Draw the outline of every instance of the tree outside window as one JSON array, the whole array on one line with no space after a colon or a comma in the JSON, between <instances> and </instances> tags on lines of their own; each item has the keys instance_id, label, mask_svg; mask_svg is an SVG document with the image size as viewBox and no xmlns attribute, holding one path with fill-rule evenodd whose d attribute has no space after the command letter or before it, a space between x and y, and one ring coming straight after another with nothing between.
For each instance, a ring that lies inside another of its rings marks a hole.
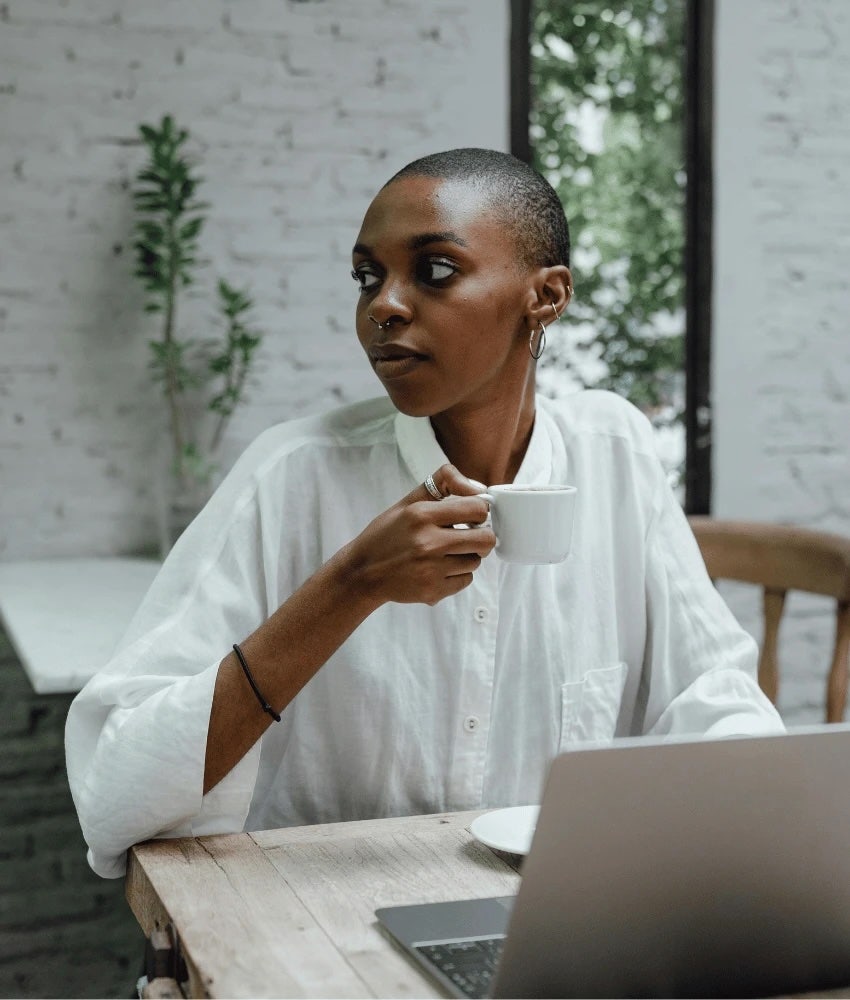
<instances>
[{"instance_id":1,"label":"tree outside window","mask_svg":"<svg viewBox=\"0 0 850 1000\"><path fill-rule=\"evenodd\" d=\"M531 142L534 164L559 192L571 225L575 296L565 321L570 335L551 338L538 375L542 392L556 397L583 386L611 389L631 400L648 416L657 430L659 451L673 485L680 488L684 467L684 252L685 226L684 57L686 0L633 0L627 5L616 5L607 0L534 0L531 21Z\"/></svg>"}]
</instances>

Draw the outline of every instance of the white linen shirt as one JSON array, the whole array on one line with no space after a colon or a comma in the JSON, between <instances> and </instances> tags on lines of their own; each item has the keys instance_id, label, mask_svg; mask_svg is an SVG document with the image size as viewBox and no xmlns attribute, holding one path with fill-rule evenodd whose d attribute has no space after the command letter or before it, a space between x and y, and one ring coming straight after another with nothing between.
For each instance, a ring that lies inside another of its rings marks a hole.
<instances>
[{"instance_id":1,"label":"white linen shirt","mask_svg":"<svg viewBox=\"0 0 850 1000\"><path fill-rule=\"evenodd\" d=\"M446 461L427 419L399 415L385 398L273 427L255 440L167 558L112 661L75 697L66 724L68 776L94 871L109 878L123 875L127 848L152 836L195 835L364 818L536 803L549 762L557 752L627 734L718 734L781 731L782 721L755 682L755 643L737 624L709 580L691 531L664 478L647 420L613 394L589 390L556 403L540 397L531 441L515 481L533 484L572 483L578 490L571 555L560 565L522 566L486 556L468 588L434 606L388 603L373 613L319 670L254 747L214 789L202 795L206 737L218 664L230 649L271 615L313 572L370 522Z\"/></svg>"}]
</instances>

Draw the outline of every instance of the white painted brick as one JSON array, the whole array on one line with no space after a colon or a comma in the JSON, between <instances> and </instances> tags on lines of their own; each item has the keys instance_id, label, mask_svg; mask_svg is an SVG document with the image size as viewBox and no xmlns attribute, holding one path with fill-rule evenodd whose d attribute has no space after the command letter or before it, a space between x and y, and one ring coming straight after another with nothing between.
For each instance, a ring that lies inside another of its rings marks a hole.
<instances>
[{"instance_id":1,"label":"white painted brick","mask_svg":"<svg viewBox=\"0 0 850 1000\"><path fill-rule=\"evenodd\" d=\"M8 12L8 23L14 27L21 25L37 25L84 26L94 28L120 22L120 13L121 5L113 0L8 0L4 5Z\"/></svg>"},{"instance_id":2,"label":"white painted brick","mask_svg":"<svg viewBox=\"0 0 850 1000\"><path fill-rule=\"evenodd\" d=\"M716 132L716 300L714 337L715 505L716 514L797 523L850 536L850 283L847 276L847 248L850 244L850 205L845 190L850 146L850 13L844 0L760 0L752 5L723 0L718 4ZM789 721L817 721L823 701L822 677L832 640L833 614L822 604L798 615L791 607L782 633L791 674L784 687L781 704ZM741 620L757 628L758 610L747 606Z\"/></svg>"},{"instance_id":3,"label":"white painted brick","mask_svg":"<svg viewBox=\"0 0 850 1000\"><path fill-rule=\"evenodd\" d=\"M0 558L132 552L154 541L150 472L152 429L161 418L162 405L145 369L155 322L141 313L143 296L132 275L132 209L127 185L144 157L135 137L137 125L171 111L191 132L212 207L203 240L208 286L219 273L250 289L256 300L255 320L267 334L250 400L234 421L222 453L223 467L268 423L380 392L352 330L355 290L348 274L351 245L370 197L395 169L422 153L470 141L505 148L508 112L502 96L482 107L470 80L504 96L507 2L487 0L485 25L480 0L422 4L414 0L326 0L320 3L257 0L7 0L0 38L0 202ZM210 295L181 303L180 320L194 336L207 336L217 323Z\"/></svg>"}]
</instances>

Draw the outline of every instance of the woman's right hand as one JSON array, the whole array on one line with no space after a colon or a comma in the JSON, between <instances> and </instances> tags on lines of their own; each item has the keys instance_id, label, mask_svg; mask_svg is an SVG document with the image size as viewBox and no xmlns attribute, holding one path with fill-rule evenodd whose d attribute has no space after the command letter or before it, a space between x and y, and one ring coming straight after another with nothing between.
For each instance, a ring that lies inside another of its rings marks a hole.
<instances>
[{"instance_id":1,"label":"woman's right hand","mask_svg":"<svg viewBox=\"0 0 850 1000\"><path fill-rule=\"evenodd\" d=\"M370 523L347 547L345 554L348 572L378 605L388 602L434 604L468 586L481 561L494 547L496 539L491 527L482 526L490 510L487 501L477 496L484 488L464 477L453 465L446 464L433 473L434 483L445 499L436 500L422 484ZM470 525L464 530L456 529L453 525Z\"/></svg>"},{"instance_id":2,"label":"woman's right hand","mask_svg":"<svg viewBox=\"0 0 850 1000\"><path fill-rule=\"evenodd\" d=\"M361 533L326 562L275 610L268 619L239 643L258 687L269 704L279 713L377 607L389 601L434 603L467 587L483 556L490 552L496 542L491 528L478 526L456 531L452 524L481 524L487 517L488 503L476 495L482 489L446 464L433 474L437 488L447 499L435 500L423 484L373 521ZM271 716L260 709L234 652L223 658L216 680L206 745L204 792L215 786L241 760L269 725Z\"/></svg>"}]
</instances>

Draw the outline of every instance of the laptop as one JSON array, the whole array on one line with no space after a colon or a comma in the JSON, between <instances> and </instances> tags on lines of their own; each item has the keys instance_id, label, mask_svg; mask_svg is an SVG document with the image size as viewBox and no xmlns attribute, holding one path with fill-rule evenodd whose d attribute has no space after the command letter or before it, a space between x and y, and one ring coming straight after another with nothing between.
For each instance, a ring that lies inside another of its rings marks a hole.
<instances>
[{"instance_id":1,"label":"laptop","mask_svg":"<svg viewBox=\"0 0 850 1000\"><path fill-rule=\"evenodd\" d=\"M507 997L745 997L807 992L850 986L850 725L805 728L781 735L713 740L622 740L609 747L566 752L552 762L545 785L539 816L517 896L391 907L375 911L382 928L452 996Z\"/></svg>"}]
</instances>

